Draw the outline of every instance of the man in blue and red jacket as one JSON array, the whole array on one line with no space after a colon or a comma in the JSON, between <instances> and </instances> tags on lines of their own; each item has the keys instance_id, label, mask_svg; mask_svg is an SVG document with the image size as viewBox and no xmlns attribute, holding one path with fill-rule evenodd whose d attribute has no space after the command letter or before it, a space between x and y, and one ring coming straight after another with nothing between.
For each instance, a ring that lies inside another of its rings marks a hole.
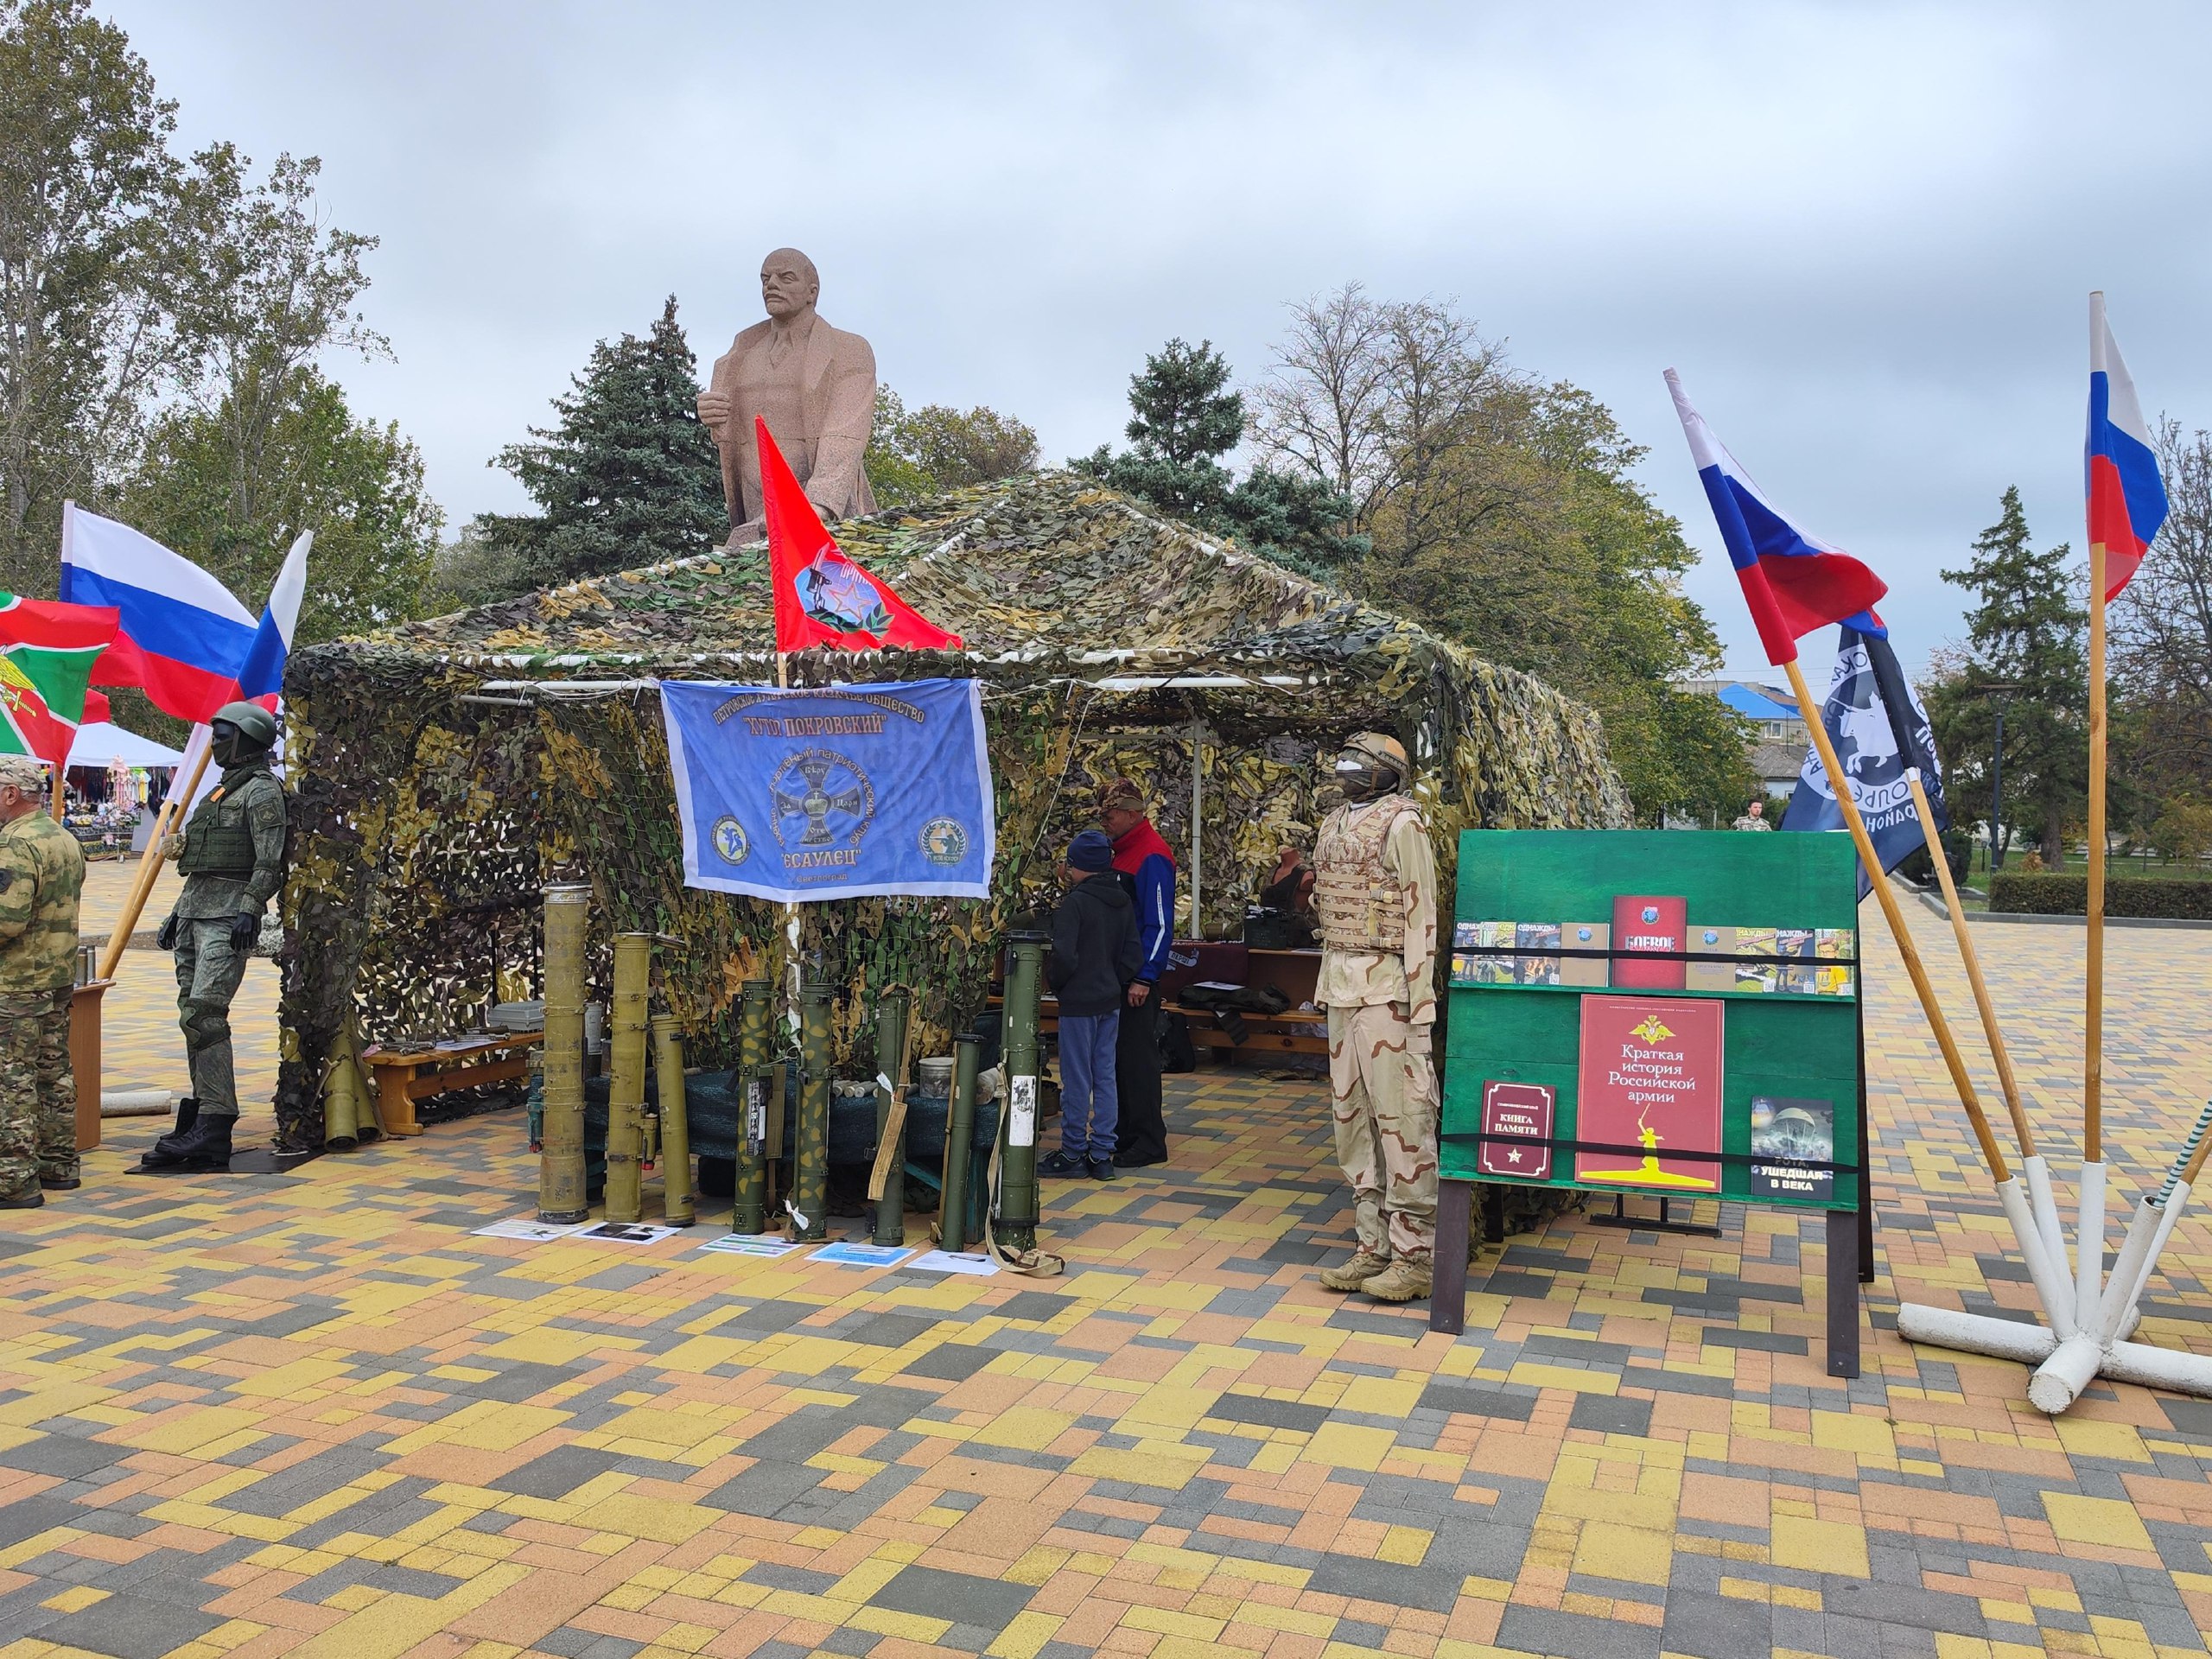
<instances>
[{"instance_id":1,"label":"man in blue and red jacket","mask_svg":"<svg viewBox=\"0 0 2212 1659\"><path fill-rule=\"evenodd\" d=\"M1116 1053L1120 1107L1115 1164L1126 1168L1162 1163L1168 1158L1157 1034L1159 1001L1155 984L1166 969L1174 934L1176 863L1166 844L1148 819L1144 792L1133 779L1119 776L1101 788L1098 804L1100 824L1113 843L1113 867L1134 899L1137 913L1141 961L1136 977L1128 986Z\"/></svg>"}]
</instances>

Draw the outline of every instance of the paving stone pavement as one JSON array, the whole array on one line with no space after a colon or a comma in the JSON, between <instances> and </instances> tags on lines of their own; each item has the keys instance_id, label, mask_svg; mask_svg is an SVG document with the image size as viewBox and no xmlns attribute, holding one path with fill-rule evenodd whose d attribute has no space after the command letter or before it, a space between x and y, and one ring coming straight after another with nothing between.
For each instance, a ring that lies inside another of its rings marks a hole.
<instances>
[{"instance_id":1,"label":"paving stone pavement","mask_svg":"<svg viewBox=\"0 0 2212 1659\"><path fill-rule=\"evenodd\" d=\"M1719 1240L1611 1231L1568 1216L1483 1257L1463 1338L1429 1335L1423 1313L1331 1296L1311 1276L1348 1236L1319 1090L1219 1070L1173 1082L1174 1163L1113 1184L1051 1185L1046 1233L1070 1262L1065 1279L952 1278L703 1254L711 1225L649 1247L481 1239L469 1229L531 1208L535 1172L515 1114L481 1117L276 1176L151 1181L120 1173L159 1126L114 1123L81 1192L0 1224L0 1655L388 1656L1116 1654L1712 1656L2201 1653L2212 1621L2212 1404L2100 1384L2056 1423L2027 1408L2020 1368L1903 1344L1892 1329L1898 1296L2018 1311L2029 1296L1901 972L1868 976L1879 1227L1865 1376L1847 1384L1824 1374L1820 1224L1732 1205ZM2133 931L2112 940L2109 1120L2123 1192L2149 1179L2212 1084L2202 1020L2212 934ZM1982 935L2041 1123L2062 1148L2081 1041L2079 931L2015 926ZM2144 1339L2212 1351L2212 1234L2187 1219L2153 1293ZM118 1063L160 1080L174 1033L129 1028ZM1955 1007L1968 1007L1940 922L1915 928ZM156 984L165 959L134 952L127 970Z\"/></svg>"}]
</instances>

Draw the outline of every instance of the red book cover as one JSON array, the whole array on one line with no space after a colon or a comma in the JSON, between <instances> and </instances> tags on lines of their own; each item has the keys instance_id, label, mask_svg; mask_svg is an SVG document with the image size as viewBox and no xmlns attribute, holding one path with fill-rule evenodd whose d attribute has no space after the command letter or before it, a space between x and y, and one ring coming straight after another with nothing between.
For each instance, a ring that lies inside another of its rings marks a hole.
<instances>
[{"instance_id":1,"label":"red book cover","mask_svg":"<svg viewBox=\"0 0 2212 1659\"><path fill-rule=\"evenodd\" d=\"M1717 1000L1586 995L1580 999L1580 1039L1576 1141L1624 1148L1618 1152L1578 1151L1573 1178L1579 1182L1661 1191L1717 1192L1721 1184L1721 1165L1710 1160L1669 1157L1669 1152L1720 1152L1726 1002Z\"/></svg>"},{"instance_id":2,"label":"red book cover","mask_svg":"<svg viewBox=\"0 0 2212 1659\"><path fill-rule=\"evenodd\" d=\"M1611 985L1618 988L1684 989L1687 965L1680 955L1686 950L1686 902L1683 898L1623 895L1615 897L1611 935L1616 955L1612 960ZM1671 959L1637 961L1637 952L1673 953Z\"/></svg>"},{"instance_id":3,"label":"red book cover","mask_svg":"<svg viewBox=\"0 0 2212 1659\"><path fill-rule=\"evenodd\" d=\"M1495 1138L1479 1142L1478 1167L1484 1174L1540 1180L1551 1179L1554 1112L1556 1090L1551 1087L1500 1080L1484 1080L1482 1098L1482 1133Z\"/></svg>"}]
</instances>

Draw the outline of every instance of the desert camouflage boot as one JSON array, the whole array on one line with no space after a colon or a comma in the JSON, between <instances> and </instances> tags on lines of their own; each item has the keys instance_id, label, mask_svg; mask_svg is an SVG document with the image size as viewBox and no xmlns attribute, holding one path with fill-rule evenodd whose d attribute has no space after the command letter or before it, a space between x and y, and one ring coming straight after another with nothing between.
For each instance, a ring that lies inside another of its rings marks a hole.
<instances>
[{"instance_id":1,"label":"desert camouflage boot","mask_svg":"<svg viewBox=\"0 0 2212 1659\"><path fill-rule=\"evenodd\" d=\"M1389 1264L1387 1257L1362 1249L1346 1262L1337 1267L1325 1269L1319 1275L1319 1281L1325 1288L1340 1292L1353 1292L1385 1272Z\"/></svg>"},{"instance_id":2,"label":"desert camouflage boot","mask_svg":"<svg viewBox=\"0 0 2212 1659\"><path fill-rule=\"evenodd\" d=\"M1359 1288L1370 1297L1388 1302L1400 1303L1428 1297L1432 1289L1432 1267L1429 1260L1401 1258L1391 1262L1384 1272L1367 1280Z\"/></svg>"}]
</instances>

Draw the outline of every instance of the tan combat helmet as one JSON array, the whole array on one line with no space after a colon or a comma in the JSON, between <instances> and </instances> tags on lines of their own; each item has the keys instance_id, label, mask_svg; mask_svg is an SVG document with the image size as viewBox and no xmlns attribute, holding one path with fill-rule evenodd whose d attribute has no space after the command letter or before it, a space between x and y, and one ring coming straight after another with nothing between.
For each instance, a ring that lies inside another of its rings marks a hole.
<instances>
[{"instance_id":1,"label":"tan combat helmet","mask_svg":"<svg viewBox=\"0 0 2212 1659\"><path fill-rule=\"evenodd\" d=\"M1362 754L1376 765L1388 766L1395 772L1402 785L1410 780L1410 768L1407 753L1402 744L1394 736L1382 733L1368 731L1355 734L1344 744L1344 752Z\"/></svg>"}]
</instances>

